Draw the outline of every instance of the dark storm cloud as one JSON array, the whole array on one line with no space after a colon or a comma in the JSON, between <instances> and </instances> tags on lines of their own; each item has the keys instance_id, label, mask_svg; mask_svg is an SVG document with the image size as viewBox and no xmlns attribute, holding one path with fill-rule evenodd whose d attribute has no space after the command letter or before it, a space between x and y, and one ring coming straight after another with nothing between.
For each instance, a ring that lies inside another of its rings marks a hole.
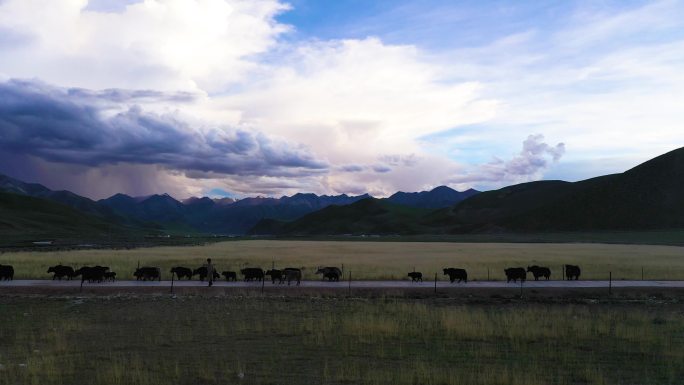
<instances>
[{"instance_id":1,"label":"dark storm cloud","mask_svg":"<svg viewBox=\"0 0 684 385\"><path fill-rule=\"evenodd\" d=\"M352 173L361 172L365 170L366 169L362 166L353 164L348 164L350 165L344 165L339 167L339 170L343 172L347 172Z\"/></svg>"},{"instance_id":2,"label":"dark storm cloud","mask_svg":"<svg viewBox=\"0 0 684 385\"><path fill-rule=\"evenodd\" d=\"M391 171L393 170L389 167L385 165L374 165L373 167L372 165L372 170L377 173L386 173Z\"/></svg>"},{"instance_id":3,"label":"dark storm cloud","mask_svg":"<svg viewBox=\"0 0 684 385\"><path fill-rule=\"evenodd\" d=\"M68 96L74 99L79 99L85 102L91 101L120 103L127 102L168 102L185 103L195 101L199 95L187 92L178 92L172 93L148 90L107 89L98 91L79 88L71 88L66 90Z\"/></svg>"},{"instance_id":4,"label":"dark storm cloud","mask_svg":"<svg viewBox=\"0 0 684 385\"><path fill-rule=\"evenodd\" d=\"M172 115L147 112L136 105L113 115L103 113L101 103L140 98L158 98L164 95L148 91L107 90L103 91L66 90L35 81L11 80L0 84L0 150L29 155L49 161L90 166L122 163L137 164L153 164L200 175L214 174L283 176L309 175L327 171L327 163L317 159L305 148L249 130L193 127Z\"/></svg>"}]
</instances>

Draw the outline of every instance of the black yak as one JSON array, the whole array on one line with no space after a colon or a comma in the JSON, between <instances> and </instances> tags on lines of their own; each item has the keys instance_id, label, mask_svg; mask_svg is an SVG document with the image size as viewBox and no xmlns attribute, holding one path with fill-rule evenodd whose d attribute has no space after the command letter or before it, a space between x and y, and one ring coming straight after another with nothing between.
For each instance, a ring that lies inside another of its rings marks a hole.
<instances>
[{"instance_id":1,"label":"black yak","mask_svg":"<svg viewBox=\"0 0 684 385\"><path fill-rule=\"evenodd\" d=\"M87 266L83 266L75 271L73 276L81 276L81 281L82 283L86 281L91 282L101 282L104 280L104 276L108 268L106 269L100 266L91 267Z\"/></svg>"},{"instance_id":2,"label":"black yak","mask_svg":"<svg viewBox=\"0 0 684 385\"><path fill-rule=\"evenodd\" d=\"M250 281L254 280L261 281L264 279L264 271L260 268L245 268L240 270L240 272L244 277L244 281Z\"/></svg>"},{"instance_id":3,"label":"black yak","mask_svg":"<svg viewBox=\"0 0 684 385\"><path fill-rule=\"evenodd\" d=\"M13 280L14 274L14 270L13 266L9 265L0 265L0 280Z\"/></svg>"},{"instance_id":4,"label":"black yak","mask_svg":"<svg viewBox=\"0 0 684 385\"><path fill-rule=\"evenodd\" d=\"M281 270L276 269L272 269L267 271L266 271L265 275L267 275L271 277L273 285L274 284L275 284L277 279L281 285L284 281L283 275L283 271Z\"/></svg>"},{"instance_id":5,"label":"black yak","mask_svg":"<svg viewBox=\"0 0 684 385\"><path fill-rule=\"evenodd\" d=\"M318 269L315 274L322 274L322 279L328 278L329 281L339 281L339 280L342 275L342 273L340 269L336 267L321 267L323 268L318 268Z\"/></svg>"},{"instance_id":6,"label":"black yak","mask_svg":"<svg viewBox=\"0 0 684 385\"><path fill-rule=\"evenodd\" d=\"M283 271L284 280L285 278L287 281L288 287L292 281L296 281L298 286L300 285L302 277L302 273L300 269L296 268L285 268Z\"/></svg>"},{"instance_id":7,"label":"black yak","mask_svg":"<svg viewBox=\"0 0 684 385\"><path fill-rule=\"evenodd\" d=\"M457 278L459 283L463 280L466 284L467 282L467 272L465 269L455 268L447 268L443 269L443 275L448 275L451 283L453 283Z\"/></svg>"},{"instance_id":8,"label":"black yak","mask_svg":"<svg viewBox=\"0 0 684 385\"><path fill-rule=\"evenodd\" d=\"M175 275L179 280L183 278L183 277L187 277L188 281L192 279L193 271L189 268L178 266L177 267L173 267L170 271L172 273L172 277L175 273Z\"/></svg>"},{"instance_id":9,"label":"black yak","mask_svg":"<svg viewBox=\"0 0 684 385\"><path fill-rule=\"evenodd\" d=\"M152 280L161 280L161 269L158 267L142 267L135 270L134 274L137 280L145 280L143 281Z\"/></svg>"},{"instance_id":10,"label":"black yak","mask_svg":"<svg viewBox=\"0 0 684 385\"><path fill-rule=\"evenodd\" d=\"M222 275L225 277L226 281L231 281L229 280L236 281L237 277L237 276L236 272L232 271L223 271L221 275Z\"/></svg>"},{"instance_id":11,"label":"black yak","mask_svg":"<svg viewBox=\"0 0 684 385\"><path fill-rule=\"evenodd\" d=\"M409 273L408 274L408 278L409 276L412 280L412 282L422 282L422 273L420 272L411 272Z\"/></svg>"},{"instance_id":12,"label":"black yak","mask_svg":"<svg viewBox=\"0 0 684 385\"><path fill-rule=\"evenodd\" d=\"M528 266L527 271L528 272L532 272L532 273L534 277L535 281L537 281L539 277L545 277L548 281L551 274L550 268L546 267L542 267L535 265L531 266Z\"/></svg>"},{"instance_id":13,"label":"black yak","mask_svg":"<svg viewBox=\"0 0 684 385\"><path fill-rule=\"evenodd\" d=\"M572 280L574 276L574 280L578 280L581 273L580 267L575 265L565 265L565 271L566 279L568 280Z\"/></svg>"},{"instance_id":14,"label":"black yak","mask_svg":"<svg viewBox=\"0 0 684 385\"><path fill-rule=\"evenodd\" d=\"M508 268L504 270L507 277L507 282L510 282L512 279L515 283L519 278L523 283L526 279L526 271L523 267L519 267L517 268Z\"/></svg>"},{"instance_id":15,"label":"black yak","mask_svg":"<svg viewBox=\"0 0 684 385\"><path fill-rule=\"evenodd\" d=\"M60 265L53 266L48 268L47 273L53 273L53 280L58 279L60 280L65 277L69 280L74 276L74 269L70 266L64 266L60 264Z\"/></svg>"}]
</instances>

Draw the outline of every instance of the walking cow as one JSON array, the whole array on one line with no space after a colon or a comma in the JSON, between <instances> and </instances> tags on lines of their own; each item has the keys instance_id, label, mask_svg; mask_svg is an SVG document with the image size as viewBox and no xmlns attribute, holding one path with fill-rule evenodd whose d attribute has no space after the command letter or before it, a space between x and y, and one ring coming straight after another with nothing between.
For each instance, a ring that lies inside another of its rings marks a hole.
<instances>
[{"instance_id":1,"label":"walking cow","mask_svg":"<svg viewBox=\"0 0 684 385\"><path fill-rule=\"evenodd\" d=\"M504 270L507 277L507 282L510 282L512 279L515 283L519 278L523 283L526 279L526 271L523 267L519 267L517 268L508 268Z\"/></svg>"},{"instance_id":2,"label":"walking cow","mask_svg":"<svg viewBox=\"0 0 684 385\"><path fill-rule=\"evenodd\" d=\"M284 281L283 275L283 271L276 269L272 269L268 271L264 274L270 276L272 280L272 283L275 284L277 279L279 284L282 284Z\"/></svg>"},{"instance_id":3,"label":"walking cow","mask_svg":"<svg viewBox=\"0 0 684 385\"><path fill-rule=\"evenodd\" d=\"M134 275L137 280L145 280L143 281L152 280L157 280L161 281L161 269L158 267L142 267L135 270Z\"/></svg>"},{"instance_id":4,"label":"walking cow","mask_svg":"<svg viewBox=\"0 0 684 385\"><path fill-rule=\"evenodd\" d=\"M53 273L53 280L57 279L61 280L65 276L69 281L74 275L74 269L70 266L64 266L60 264L59 265L53 266L48 268L47 273Z\"/></svg>"},{"instance_id":5,"label":"walking cow","mask_svg":"<svg viewBox=\"0 0 684 385\"><path fill-rule=\"evenodd\" d=\"M14 270L13 266L9 265L0 265L0 280L13 280L14 274Z\"/></svg>"},{"instance_id":6,"label":"walking cow","mask_svg":"<svg viewBox=\"0 0 684 385\"><path fill-rule=\"evenodd\" d=\"M103 282L106 273L109 268L108 267L96 266L95 267L83 266L75 271L73 277L81 276L81 283L87 281L91 283L97 282L99 283Z\"/></svg>"},{"instance_id":7,"label":"walking cow","mask_svg":"<svg viewBox=\"0 0 684 385\"><path fill-rule=\"evenodd\" d=\"M565 271L566 279L568 280L572 280L574 276L574 280L578 280L581 273L580 267L575 265L565 265Z\"/></svg>"},{"instance_id":8,"label":"walking cow","mask_svg":"<svg viewBox=\"0 0 684 385\"><path fill-rule=\"evenodd\" d=\"M189 280L193 279L192 278L193 272L190 268L179 266L175 267L173 267L170 271L171 273L176 275L176 276L179 280L185 277Z\"/></svg>"},{"instance_id":9,"label":"walking cow","mask_svg":"<svg viewBox=\"0 0 684 385\"><path fill-rule=\"evenodd\" d=\"M422 282L422 273L420 272L411 272L409 273L408 274L408 278L409 276L412 280L412 282Z\"/></svg>"},{"instance_id":10,"label":"walking cow","mask_svg":"<svg viewBox=\"0 0 684 385\"><path fill-rule=\"evenodd\" d=\"M283 277L287 281L288 287L292 281L296 281L298 287L300 285L302 277L302 274L301 269L295 268L286 268L282 271Z\"/></svg>"},{"instance_id":11,"label":"walking cow","mask_svg":"<svg viewBox=\"0 0 684 385\"><path fill-rule=\"evenodd\" d=\"M444 268L443 271L444 275L448 275L451 283L453 283L457 278L459 283L463 281L463 282L467 283L468 278L467 277L467 272L465 269L455 268Z\"/></svg>"},{"instance_id":12,"label":"walking cow","mask_svg":"<svg viewBox=\"0 0 684 385\"><path fill-rule=\"evenodd\" d=\"M323 279L324 281L326 277L329 281L339 281L339 280L342 275L342 273L340 269L336 267L322 267L317 270L315 274L322 274Z\"/></svg>"},{"instance_id":13,"label":"walking cow","mask_svg":"<svg viewBox=\"0 0 684 385\"><path fill-rule=\"evenodd\" d=\"M245 268L240 270L240 272L244 277L244 281L253 281L251 280L263 281L264 277L264 271L260 268Z\"/></svg>"},{"instance_id":14,"label":"walking cow","mask_svg":"<svg viewBox=\"0 0 684 385\"><path fill-rule=\"evenodd\" d=\"M226 281L231 281L229 280L236 281L237 277L237 276L236 272L232 271L223 271L222 274L225 277Z\"/></svg>"},{"instance_id":15,"label":"walking cow","mask_svg":"<svg viewBox=\"0 0 684 385\"><path fill-rule=\"evenodd\" d=\"M528 272L532 272L532 273L534 277L535 281L537 281L539 277L545 277L548 281L551 274L550 268L546 267L542 267L535 265L531 266L528 266L527 271Z\"/></svg>"}]
</instances>

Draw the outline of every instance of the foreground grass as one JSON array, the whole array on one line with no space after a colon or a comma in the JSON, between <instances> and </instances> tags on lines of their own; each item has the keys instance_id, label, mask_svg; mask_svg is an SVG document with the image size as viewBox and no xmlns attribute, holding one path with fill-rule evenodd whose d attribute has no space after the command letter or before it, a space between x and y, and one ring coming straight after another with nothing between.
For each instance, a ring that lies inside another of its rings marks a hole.
<instances>
[{"instance_id":1,"label":"foreground grass","mask_svg":"<svg viewBox=\"0 0 684 385\"><path fill-rule=\"evenodd\" d=\"M170 279L168 272L172 266L182 265L195 268L202 265L207 257L211 257L220 270L236 270L248 266L271 267L272 263L277 267L303 267L305 279L315 279L314 273L317 266L344 266L346 272L352 271L353 279L406 279L406 273L415 269L431 279L437 271L442 280L441 269L445 267L462 267L468 270L470 279L485 280L489 275L490 279L505 279L503 268L536 264L548 266L552 269L552 279L561 279L562 265L567 263L581 265L583 279L607 279L609 271L613 273L613 279L641 279L642 267L645 279L684 279L684 248L674 246L592 244L476 243L414 242L289 241L249 240L215 243L202 246L144 248L127 250L81 250L77 251L0 253L0 264L14 264L17 278L48 278L47 267L60 263L75 266L99 264L109 266L118 273L119 279L130 279L137 264L162 267L164 278Z\"/></svg>"},{"instance_id":2,"label":"foreground grass","mask_svg":"<svg viewBox=\"0 0 684 385\"><path fill-rule=\"evenodd\" d=\"M448 302L384 299L230 297L118 297L46 298L0 297L0 383L45 385L69 383L112 384L526 384L676 384L684 377L684 320L674 307L664 306L655 309L644 305L536 305L532 304L452 305Z\"/></svg>"}]
</instances>

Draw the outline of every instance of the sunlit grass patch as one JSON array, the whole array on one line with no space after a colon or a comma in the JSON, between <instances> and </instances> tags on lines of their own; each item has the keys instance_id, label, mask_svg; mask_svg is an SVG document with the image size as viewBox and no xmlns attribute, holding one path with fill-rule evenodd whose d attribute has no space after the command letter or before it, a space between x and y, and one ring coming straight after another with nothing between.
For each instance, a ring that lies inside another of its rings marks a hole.
<instances>
[{"instance_id":1,"label":"sunlit grass patch","mask_svg":"<svg viewBox=\"0 0 684 385\"><path fill-rule=\"evenodd\" d=\"M14 265L16 278L49 278L48 267L59 263L73 266L92 265L105 265L117 272L118 279L133 279L132 273L138 265L161 266L164 279L170 278L169 270L174 266L200 267L210 256L220 271L227 270L236 271L245 267L279 268L290 267L303 268L304 279L321 279L314 274L318 266L344 266L345 280L351 274L353 280L408 279L407 274L414 269L423 272L425 281L434 280L435 272L440 280L446 279L441 272L444 267L467 268L470 280L505 280L503 268L515 266L525 267L534 264L551 267L551 279L562 279L562 264L576 264L582 267L582 279L607 279L610 271L615 279L641 279L643 270L645 279L684 279L684 247L669 246L586 244L533 244L418 242L284 241L251 240L226 242L197 246L144 248L127 250L94 250L6 253L0 254L0 263Z\"/></svg>"}]
</instances>

